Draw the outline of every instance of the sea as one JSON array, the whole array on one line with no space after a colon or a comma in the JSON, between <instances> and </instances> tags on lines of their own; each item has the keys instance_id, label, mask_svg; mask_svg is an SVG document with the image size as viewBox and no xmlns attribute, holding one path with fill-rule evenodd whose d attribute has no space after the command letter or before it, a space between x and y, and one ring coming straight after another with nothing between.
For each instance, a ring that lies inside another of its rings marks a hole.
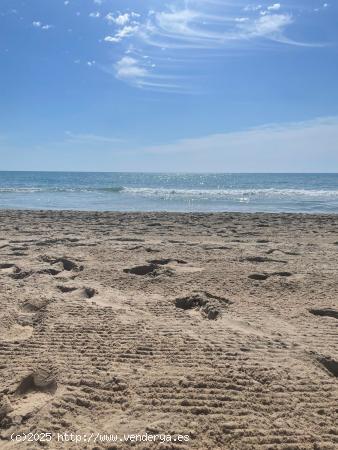
<instances>
[{"instance_id":1,"label":"sea","mask_svg":"<svg viewBox=\"0 0 338 450\"><path fill-rule=\"evenodd\" d=\"M0 209L111 211L157 211L180 212L276 212L310 213L338 213L338 174L295 174L291 174L199 173L144 173L45 172L0 172Z\"/></svg>"}]
</instances>

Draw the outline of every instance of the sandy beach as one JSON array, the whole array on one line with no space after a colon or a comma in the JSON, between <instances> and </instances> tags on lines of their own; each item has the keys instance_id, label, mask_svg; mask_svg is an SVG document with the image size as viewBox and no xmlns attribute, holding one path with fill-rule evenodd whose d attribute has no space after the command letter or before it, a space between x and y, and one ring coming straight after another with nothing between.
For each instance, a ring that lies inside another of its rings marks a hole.
<instances>
[{"instance_id":1,"label":"sandy beach","mask_svg":"<svg viewBox=\"0 0 338 450\"><path fill-rule=\"evenodd\" d=\"M97 213L1 210L0 219L0 448L150 449L239 449L314 449L338 449L338 217L328 215L252 214ZM65 433L77 433L82 442L64 441ZM154 441L123 440L130 435L151 437ZM119 442L105 442L110 435L119 435Z\"/></svg>"}]
</instances>

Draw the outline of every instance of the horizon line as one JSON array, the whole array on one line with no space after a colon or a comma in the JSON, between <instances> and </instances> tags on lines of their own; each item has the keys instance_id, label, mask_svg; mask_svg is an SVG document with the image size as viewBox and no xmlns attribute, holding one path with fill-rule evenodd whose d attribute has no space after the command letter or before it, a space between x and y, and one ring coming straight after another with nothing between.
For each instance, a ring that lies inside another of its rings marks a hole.
<instances>
[{"instance_id":1,"label":"horizon line","mask_svg":"<svg viewBox=\"0 0 338 450\"><path fill-rule=\"evenodd\" d=\"M247 172L233 171L231 172L215 171L216 172L210 171L205 172L201 171L157 171L137 171L133 170L129 171L125 170L119 171L108 171L72 170L18 170L6 169L4 170L0 170L0 173L66 173L73 173L112 174L120 173L127 174L156 174L179 175L188 174L197 175L202 174L206 175L211 174L227 175L238 174L248 175L253 174L262 175L266 174L287 175L321 175L325 174L330 175L338 175L338 171L336 172L326 172L328 171L320 172L276 172L267 171L259 172Z\"/></svg>"}]
</instances>

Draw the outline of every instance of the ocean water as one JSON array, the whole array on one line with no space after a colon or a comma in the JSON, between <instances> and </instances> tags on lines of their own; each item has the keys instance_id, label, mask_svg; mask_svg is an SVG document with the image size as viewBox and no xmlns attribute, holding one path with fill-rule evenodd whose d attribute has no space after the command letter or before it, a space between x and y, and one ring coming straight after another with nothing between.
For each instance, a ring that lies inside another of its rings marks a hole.
<instances>
[{"instance_id":1,"label":"ocean water","mask_svg":"<svg viewBox=\"0 0 338 450\"><path fill-rule=\"evenodd\" d=\"M148 211L209 212L229 211L246 212L291 212L314 213L338 213L338 174L196 174L110 173L48 172L0 172L0 208L19 209L33 209L105 211Z\"/></svg>"}]
</instances>

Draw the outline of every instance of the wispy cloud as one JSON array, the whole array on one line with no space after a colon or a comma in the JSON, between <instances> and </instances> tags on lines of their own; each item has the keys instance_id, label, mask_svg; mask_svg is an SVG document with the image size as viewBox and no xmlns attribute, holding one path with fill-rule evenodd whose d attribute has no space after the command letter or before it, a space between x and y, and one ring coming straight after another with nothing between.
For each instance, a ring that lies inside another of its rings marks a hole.
<instances>
[{"instance_id":1,"label":"wispy cloud","mask_svg":"<svg viewBox=\"0 0 338 450\"><path fill-rule=\"evenodd\" d=\"M103 39L107 42L113 42L117 43L122 41L125 38L133 35L137 33L138 29L138 25L127 25L117 31L113 36L109 35Z\"/></svg>"},{"instance_id":2,"label":"wispy cloud","mask_svg":"<svg viewBox=\"0 0 338 450\"><path fill-rule=\"evenodd\" d=\"M267 10L272 11L276 11L280 9L281 8L281 4L279 3L274 3L274 4L267 7Z\"/></svg>"},{"instance_id":3,"label":"wispy cloud","mask_svg":"<svg viewBox=\"0 0 338 450\"><path fill-rule=\"evenodd\" d=\"M263 15L254 20L247 21L237 27L243 32L242 38L267 38L271 40L278 40L282 42L286 41L286 38L283 32L285 28L289 25L293 23L293 17L289 14L272 14L268 15ZM290 40L290 44L294 41Z\"/></svg>"},{"instance_id":4,"label":"wispy cloud","mask_svg":"<svg viewBox=\"0 0 338 450\"><path fill-rule=\"evenodd\" d=\"M67 130L65 134L66 136L65 142L70 143L75 143L104 144L113 144L120 143L124 142L124 140L119 138L114 137L110 137L93 134L87 133L75 133Z\"/></svg>"},{"instance_id":5,"label":"wispy cloud","mask_svg":"<svg viewBox=\"0 0 338 450\"><path fill-rule=\"evenodd\" d=\"M181 170L193 171L202 167L206 171L245 172L260 171L263 166L266 171L315 171L325 170L325 167L336 167L338 163L338 117L327 117L301 122L267 125L238 132L223 133L188 139L183 139L169 144L165 144L144 148L144 152L152 154L155 162L170 164L166 169L171 171L170 160ZM155 170L164 170L159 165ZM194 164L196 160L196 168Z\"/></svg>"},{"instance_id":6,"label":"wispy cloud","mask_svg":"<svg viewBox=\"0 0 338 450\"><path fill-rule=\"evenodd\" d=\"M271 5L265 10L261 10L260 5L248 15L243 17L237 9L227 11L226 7L219 9L208 11L200 9L170 7L166 11L154 12L149 16L147 21L140 29L140 36L148 45L166 48L185 48L202 49L225 48L233 47L240 43L245 43L253 46L257 40L262 39L274 41L278 35L281 40L292 44L293 40L287 38L286 29L295 21L292 13L279 13L280 3Z\"/></svg>"},{"instance_id":7,"label":"wispy cloud","mask_svg":"<svg viewBox=\"0 0 338 450\"><path fill-rule=\"evenodd\" d=\"M33 21L32 24L33 27L38 28L42 30L48 30L54 27L52 26L54 25L46 24L41 23L43 22L38 21Z\"/></svg>"},{"instance_id":8,"label":"wispy cloud","mask_svg":"<svg viewBox=\"0 0 338 450\"><path fill-rule=\"evenodd\" d=\"M241 0L168 0L168 2L151 2L146 0L137 8L135 4L127 1L125 9L114 9L112 3L104 0L92 0L93 12L87 12L88 21L94 19L102 28L102 36L97 40L105 45L110 56L110 63L96 65L113 74L118 79L140 88L189 92L198 90L189 88L193 84L197 85L197 78L202 75L204 61L217 63L220 56L235 52L261 51L280 49L281 46L316 47L318 43L310 42L299 38L303 14L314 14L313 7L296 6L289 1L281 2L265 2ZM37 20L32 23L35 28L48 31L53 26ZM319 3L317 11L329 8L329 3ZM182 76L183 72L191 78L190 84ZM71 0L63 3L75 7Z\"/></svg>"},{"instance_id":9,"label":"wispy cloud","mask_svg":"<svg viewBox=\"0 0 338 450\"><path fill-rule=\"evenodd\" d=\"M155 71L156 65L151 63L150 59L143 57L143 58L131 56L126 53L115 65L114 70L115 75L118 79L126 82L136 87L146 90L159 90L163 92L182 92L184 88L182 86L178 81L177 77L166 75L157 74Z\"/></svg>"},{"instance_id":10,"label":"wispy cloud","mask_svg":"<svg viewBox=\"0 0 338 450\"><path fill-rule=\"evenodd\" d=\"M272 3L264 6L260 4L246 4L241 0L236 3L227 1L209 0L177 0L156 9L149 9L147 13L129 12L108 13L104 18L113 27L112 32L104 37L105 43L118 44L119 59L115 64L115 74L118 79L130 82L136 86L140 87L145 84L139 82L142 77L143 81L151 73L153 78L151 83L153 87L163 85L183 86L181 81L172 82L178 71L177 59L186 60L185 66L189 69L189 61L195 60L200 61L204 58L218 58L220 53L233 50L246 49L253 47L258 48L264 43L265 49L270 42L271 49L277 41L280 45L297 46L316 46L316 44L297 41L288 32L291 26L296 26L299 17L290 8L286 8L280 3ZM134 54L149 56L156 70L150 70L136 56L128 57L131 48ZM157 81L154 77L155 72L160 76Z\"/></svg>"},{"instance_id":11,"label":"wispy cloud","mask_svg":"<svg viewBox=\"0 0 338 450\"><path fill-rule=\"evenodd\" d=\"M131 80L133 81L145 78L149 74L146 68L140 65L139 61L132 57L128 56L123 56L116 64L116 74L119 79L126 80Z\"/></svg>"},{"instance_id":12,"label":"wispy cloud","mask_svg":"<svg viewBox=\"0 0 338 450\"><path fill-rule=\"evenodd\" d=\"M116 25L123 26L127 24L130 20L130 14L128 13L120 14L116 15L112 13L108 13L106 16L106 20L109 22L112 22L116 24Z\"/></svg>"}]
</instances>

